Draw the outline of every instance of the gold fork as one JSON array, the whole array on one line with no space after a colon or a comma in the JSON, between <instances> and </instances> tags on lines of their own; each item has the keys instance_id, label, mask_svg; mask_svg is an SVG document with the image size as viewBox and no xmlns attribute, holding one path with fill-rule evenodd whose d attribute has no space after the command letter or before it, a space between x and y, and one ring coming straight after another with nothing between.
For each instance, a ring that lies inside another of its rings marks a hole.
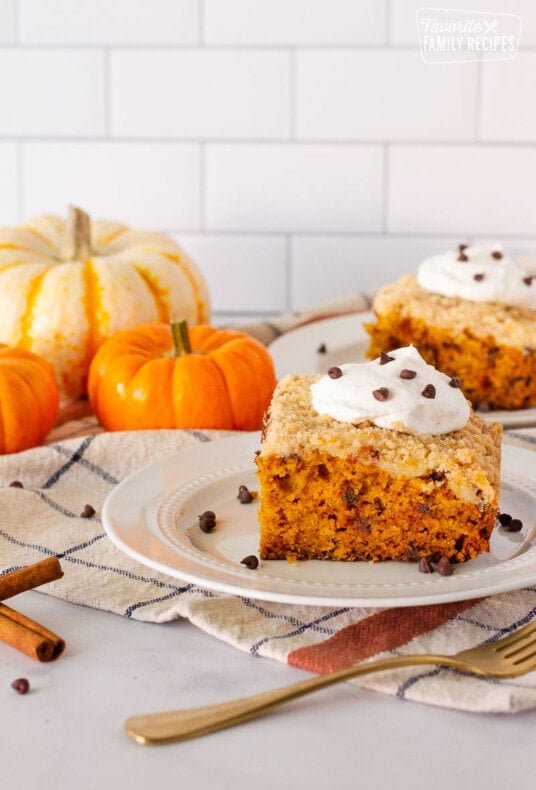
<instances>
[{"instance_id":1,"label":"gold fork","mask_svg":"<svg viewBox=\"0 0 536 790\"><path fill-rule=\"evenodd\" d=\"M536 669L536 621L533 622L499 640L468 649L451 656L427 654L395 656L357 665L302 681L285 687L223 703L188 709L135 716L126 720L125 727L127 734L140 744L162 744L196 737L258 717L277 706L315 691L346 680L374 672L409 666L424 665L436 665L452 667L480 675L499 678L519 676Z\"/></svg>"}]
</instances>

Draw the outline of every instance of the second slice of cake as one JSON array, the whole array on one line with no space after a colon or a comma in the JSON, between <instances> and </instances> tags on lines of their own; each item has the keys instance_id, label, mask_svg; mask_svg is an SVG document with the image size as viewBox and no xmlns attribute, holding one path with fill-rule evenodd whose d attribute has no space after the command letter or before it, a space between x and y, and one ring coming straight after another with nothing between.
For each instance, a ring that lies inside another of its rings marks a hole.
<instances>
[{"instance_id":1,"label":"second slice of cake","mask_svg":"<svg viewBox=\"0 0 536 790\"><path fill-rule=\"evenodd\" d=\"M497 514L499 497L501 425L486 422L473 413L457 382L426 364L413 346L396 350L367 363L342 365L322 377L288 376L279 383L266 418L260 451L256 460L261 492L260 519L260 556L264 559L394 560L413 561L444 558L453 563L465 561L489 550L489 539Z\"/></svg>"}]
</instances>

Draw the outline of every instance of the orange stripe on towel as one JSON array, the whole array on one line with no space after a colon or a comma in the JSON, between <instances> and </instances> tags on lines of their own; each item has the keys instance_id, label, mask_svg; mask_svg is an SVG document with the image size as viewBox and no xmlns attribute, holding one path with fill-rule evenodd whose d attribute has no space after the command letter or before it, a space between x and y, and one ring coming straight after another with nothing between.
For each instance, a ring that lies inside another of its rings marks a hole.
<instances>
[{"instance_id":1,"label":"orange stripe on towel","mask_svg":"<svg viewBox=\"0 0 536 790\"><path fill-rule=\"evenodd\" d=\"M436 605L389 609L383 610L370 616L355 624L348 626L321 643L297 649L289 654L287 660L290 665L322 674L343 668L382 652L395 649L406 643L415 637L432 630L443 624L460 613L476 605L479 600L472 600Z\"/></svg>"}]
</instances>

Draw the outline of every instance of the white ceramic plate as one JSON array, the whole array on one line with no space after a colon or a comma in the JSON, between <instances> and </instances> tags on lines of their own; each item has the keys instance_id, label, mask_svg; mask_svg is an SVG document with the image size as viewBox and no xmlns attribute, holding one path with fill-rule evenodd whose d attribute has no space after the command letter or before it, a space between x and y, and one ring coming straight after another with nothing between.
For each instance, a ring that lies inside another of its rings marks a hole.
<instances>
[{"instance_id":1,"label":"white ceramic plate","mask_svg":"<svg viewBox=\"0 0 536 790\"><path fill-rule=\"evenodd\" d=\"M240 563L244 557L258 552L257 500L247 505L240 504L237 495L239 485L244 484L253 491L257 488L253 459L260 440L258 433L240 435L193 447L163 458L128 477L111 492L103 508L103 524L110 538L127 555L156 570L210 589L271 601L322 606L395 607L470 599L536 584L536 548L530 541L535 531L536 485L536 454L520 448L504 447L501 510L522 519L524 526L520 533L507 533L501 528L494 531L489 554L456 567L451 577L421 574L414 563L387 563L310 561L290 564L285 561L261 561L257 570L250 570ZM217 515L217 528L207 535L198 527L198 514L212 509Z\"/></svg>"},{"instance_id":2,"label":"white ceramic plate","mask_svg":"<svg viewBox=\"0 0 536 790\"><path fill-rule=\"evenodd\" d=\"M347 362L364 361L369 339L362 324L375 320L371 312L341 316L313 322L286 333L275 340L269 347L275 366L278 379L284 375L301 373L311 375L324 372L331 366ZM536 408L507 411L493 411L480 414L486 419L500 422L506 427L510 428L536 425ZM326 352L322 353L318 349L324 344Z\"/></svg>"}]
</instances>

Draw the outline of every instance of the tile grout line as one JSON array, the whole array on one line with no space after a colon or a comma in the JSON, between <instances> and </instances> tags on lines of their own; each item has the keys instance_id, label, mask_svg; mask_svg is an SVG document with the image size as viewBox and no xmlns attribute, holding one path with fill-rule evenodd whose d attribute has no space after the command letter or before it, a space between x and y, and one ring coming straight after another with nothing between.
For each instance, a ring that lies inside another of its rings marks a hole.
<instances>
[{"instance_id":1,"label":"tile grout line","mask_svg":"<svg viewBox=\"0 0 536 790\"><path fill-rule=\"evenodd\" d=\"M21 140L16 143L16 164L17 172L18 194L17 199L18 217L19 221L23 220L26 214L25 203L24 176L24 170L25 166L24 157L24 144Z\"/></svg>"},{"instance_id":2,"label":"tile grout line","mask_svg":"<svg viewBox=\"0 0 536 790\"><path fill-rule=\"evenodd\" d=\"M383 147L383 165L382 184L383 188L382 203L382 236L387 235L389 223L388 218L389 214L390 166L390 147L388 143L385 143Z\"/></svg>"},{"instance_id":3,"label":"tile grout line","mask_svg":"<svg viewBox=\"0 0 536 790\"><path fill-rule=\"evenodd\" d=\"M21 21L20 18L20 3L16 0L11 0L12 5L13 19L13 32L14 42L13 42L15 46L20 46L21 43L20 38Z\"/></svg>"},{"instance_id":4,"label":"tile grout line","mask_svg":"<svg viewBox=\"0 0 536 790\"><path fill-rule=\"evenodd\" d=\"M109 47L105 47L103 50L103 76L104 84L103 88L104 94L104 136L107 141L112 139L111 128L112 107L111 92L111 56Z\"/></svg>"},{"instance_id":5,"label":"tile grout line","mask_svg":"<svg viewBox=\"0 0 536 790\"><path fill-rule=\"evenodd\" d=\"M285 302L287 311L292 311L292 238L292 234L287 233L285 237L286 249L286 297Z\"/></svg>"},{"instance_id":6,"label":"tile grout line","mask_svg":"<svg viewBox=\"0 0 536 790\"><path fill-rule=\"evenodd\" d=\"M199 146L198 179L199 177L199 206L198 204L199 218L198 222L201 233L205 233L207 221L206 214L206 147L202 140L199 144Z\"/></svg>"},{"instance_id":7,"label":"tile grout line","mask_svg":"<svg viewBox=\"0 0 536 790\"><path fill-rule=\"evenodd\" d=\"M391 0L385 0L385 28L384 32L385 38L384 44L387 50L392 48L391 36L390 35L391 27L392 13Z\"/></svg>"},{"instance_id":8,"label":"tile grout line","mask_svg":"<svg viewBox=\"0 0 536 790\"><path fill-rule=\"evenodd\" d=\"M205 16L205 11L204 0L198 0L197 13L197 24L198 28L197 32L198 36L198 43L201 48L205 48L206 46Z\"/></svg>"},{"instance_id":9,"label":"tile grout line","mask_svg":"<svg viewBox=\"0 0 536 790\"><path fill-rule=\"evenodd\" d=\"M483 99L483 82L484 78L483 67L483 61L479 60L477 63L476 79L475 112L474 144L487 144L482 138L482 121Z\"/></svg>"},{"instance_id":10,"label":"tile grout line","mask_svg":"<svg viewBox=\"0 0 536 790\"><path fill-rule=\"evenodd\" d=\"M298 68L296 48L291 48L289 51L289 139L295 143L297 140L297 82L297 74Z\"/></svg>"},{"instance_id":11,"label":"tile grout line","mask_svg":"<svg viewBox=\"0 0 536 790\"><path fill-rule=\"evenodd\" d=\"M436 140L399 139L313 138L289 139L288 135L280 137L193 137L149 136L145 135L135 136L118 135L109 137L103 134L86 135L66 134L51 135L47 134L0 134L0 140L16 142L56 144L61 145L68 143L77 144L111 142L118 144L153 146L159 144L185 146L200 144L233 147L247 145L286 147L290 144L306 148L315 146L356 148L369 147L381 148L387 145L411 148L417 147L428 148L473 148L475 144L473 128L472 139L462 140ZM536 149L536 138L532 140L478 140L480 148Z\"/></svg>"}]
</instances>

